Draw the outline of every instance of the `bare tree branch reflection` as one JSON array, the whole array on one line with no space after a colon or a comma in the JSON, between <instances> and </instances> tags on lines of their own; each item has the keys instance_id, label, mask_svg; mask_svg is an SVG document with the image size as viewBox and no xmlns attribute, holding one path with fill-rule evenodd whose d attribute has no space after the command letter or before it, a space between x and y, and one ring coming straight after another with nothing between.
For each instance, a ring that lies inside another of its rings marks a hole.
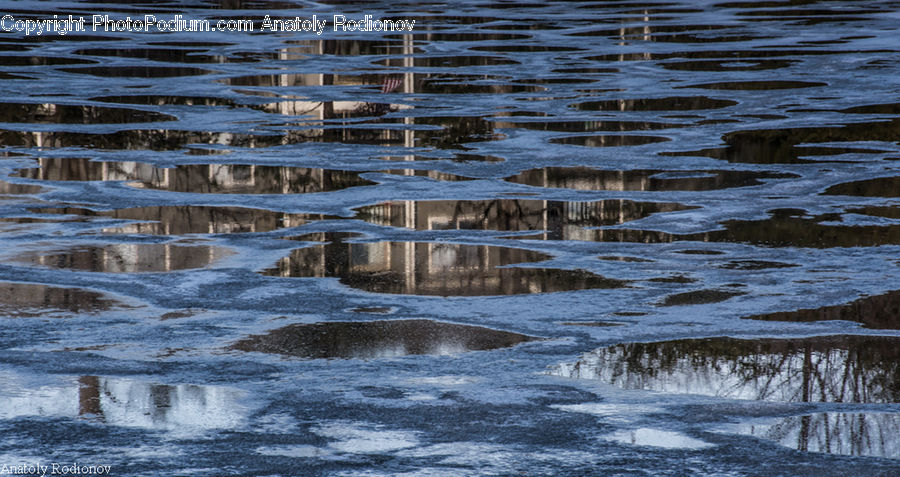
<instances>
[{"instance_id":1,"label":"bare tree branch reflection","mask_svg":"<svg viewBox=\"0 0 900 477\"><path fill-rule=\"evenodd\" d=\"M693 339L651 343L629 343L598 349L584 355L577 362L558 365L551 373L571 378L597 379L623 388L694 394L743 399L790 402L892 403L900 399L900 337L838 335L812 338L746 340L727 338Z\"/></svg>"},{"instance_id":2,"label":"bare tree branch reflection","mask_svg":"<svg viewBox=\"0 0 900 477\"><path fill-rule=\"evenodd\" d=\"M804 452L813 452L854 456L868 456L894 458L900 458L900 414L892 413L818 413L780 419L773 424L746 424L738 427L736 432L774 441L781 445Z\"/></svg>"}]
</instances>

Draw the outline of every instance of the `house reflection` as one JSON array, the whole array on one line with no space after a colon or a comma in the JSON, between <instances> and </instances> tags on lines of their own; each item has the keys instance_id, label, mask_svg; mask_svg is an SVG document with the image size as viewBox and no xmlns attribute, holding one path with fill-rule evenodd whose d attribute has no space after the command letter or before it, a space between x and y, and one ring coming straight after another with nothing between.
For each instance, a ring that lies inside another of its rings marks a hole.
<instances>
[{"instance_id":1,"label":"house reflection","mask_svg":"<svg viewBox=\"0 0 900 477\"><path fill-rule=\"evenodd\" d=\"M758 185L763 183L760 179L789 178L796 178L800 176L787 173L727 170L668 171L662 170L606 170L583 167L548 167L528 170L504 179L510 182L540 187L565 188L580 190L654 191L701 191Z\"/></svg>"},{"instance_id":2,"label":"house reflection","mask_svg":"<svg viewBox=\"0 0 900 477\"><path fill-rule=\"evenodd\" d=\"M440 230L471 229L509 231L535 231L543 233L543 239L558 240L578 240L595 232L583 228L605 225L613 225L646 217L652 214L685 210L691 208L676 203L638 202L627 200L615 199L587 202L552 201L524 199L493 199L483 200L393 201L358 208L356 218L375 224L423 230Z\"/></svg>"},{"instance_id":3,"label":"house reflection","mask_svg":"<svg viewBox=\"0 0 900 477\"><path fill-rule=\"evenodd\" d=\"M737 427L734 432L774 441L783 446L800 451L852 456L867 456L900 459L900 414L868 412L848 413L834 412L788 417L771 424L744 424Z\"/></svg>"},{"instance_id":4,"label":"house reflection","mask_svg":"<svg viewBox=\"0 0 900 477\"><path fill-rule=\"evenodd\" d=\"M233 254L229 250L219 247L200 245L182 245L166 243L118 243L99 246L74 246L70 248L33 251L21 254L10 260L14 262L45 267L111 273L165 272L169 271L204 268L223 258Z\"/></svg>"},{"instance_id":5,"label":"house reflection","mask_svg":"<svg viewBox=\"0 0 900 477\"><path fill-rule=\"evenodd\" d=\"M88 290L76 288L65 288L39 284L6 282L0 282L0 316L19 317L36 317L58 312L83 313L105 310L120 304L116 301L105 297L100 293Z\"/></svg>"},{"instance_id":6,"label":"house reflection","mask_svg":"<svg viewBox=\"0 0 900 477\"><path fill-rule=\"evenodd\" d=\"M36 416L48 418L82 418L104 423L108 425L170 431L186 434L192 434L213 429L230 429L240 426L246 417L246 409L239 403L240 393L236 390L224 387L183 384L172 385L151 383L134 379L93 376L83 376L61 384L34 384L31 379L5 371L3 396L4 406L0 407L0 419Z\"/></svg>"},{"instance_id":7,"label":"house reflection","mask_svg":"<svg viewBox=\"0 0 900 477\"><path fill-rule=\"evenodd\" d=\"M806 338L748 340L728 338L690 339L662 342L622 344L595 350L582 356L577 362L558 365L551 373L569 378L597 379L619 387L673 393L697 394L727 398L790 402L893 403L900 399L900 337L838 335Z\"/></svg>"},{"instance_id":8,"label":"house reflection","mask_svg":"<svg viewBox=\"0 0 900 477\"><path fill-rule=\"evenodd\" d=\"M198 164L180 165L170 168L161 168L150 164L135 162L100 162L82 158L39 158L39 168L21 169L18 176L34 179L57 181L132 181L131 185L142 188L158 189L179 192L233 194L274 194L326 192L350 187L376 184L359 176L360 172L313 168L250 165L246 164Z\"/></svg>"},{"instance_id":9,"label":"house reflection","mask_svg":"<svg viewBox=\"0 0 900 477\"><path fill-rule=\"evenodd\" d=\"M172 385L156 384L121 378L108 378L92 376L84 376L78 379L78 415L99 420L111 425L180 431L236 428L245 418L243 408L236 403L239 395L236 390L221 387L184 384Z\"/></svg>"},{"instance_id":10,"label":"house reflection","mask_svg":"<svg viewBox=\"0 0 900 477\"><path fill-rule=\"evenodd\" d=\"M11 183L9 182L0 180L0 196L5 195L16 195L37 194L43 191L43 188L35 185Z\"/></svg>"},{"instance_id":11,"label":"house reflection","mask_svg":"<svg viewBox=\"0 0 900 477\"><path fill-rule=\"evenodd\" d=\"M609 229L585 230L583 240L610 242L667 243L679 241L746 243L766 247L796 247L819 248L848 247L867 247L900 244L900 225L843 225L833 223L841 220L840 214L833 213L816 216L807 216L803 210L793 209L770 209L771 217L760 220L727 220L720 223L723 228L706 232L683 234L674 234L662 231L631 229ZM528 238L541 239L540 235Z\"/></svg>"},{"instance_id":12,"label":"house reflection","mask_svg":"<svg viewBox=\"0 0 900 477\"><path fill-rule=\"evenodd\" d=\"M499 268L509 265L547 260L550 256L529 250L494 246L444 243L408 242L344 243L341 236L322 234L330 243L295 250L274 267L263 271L265 275L287 277L338 277L343 284L370 292L446 296L472 296L505 295L563 291L593 288L616 288L625 286L625 282L605 278L586 271L519 267Z\"/></svg>"},{"instance_id":13,"label":"house reflection","mask_svg":"<svg viewBox=\"0 0 900 477\"><path fill-rule=\"evenodd\" d=\"M282 354L306 358L350 358L365 359L427 354L436 355L454 354L468 351L487 350L508 347L536 339L525 335L482 327L440 322L421 319L408 320L389 320L366 322L330 322L307 324L296 324L273 330L264 335L254 335L239 341L229 348L237 350Z\"/></svg>"}]
</instances>

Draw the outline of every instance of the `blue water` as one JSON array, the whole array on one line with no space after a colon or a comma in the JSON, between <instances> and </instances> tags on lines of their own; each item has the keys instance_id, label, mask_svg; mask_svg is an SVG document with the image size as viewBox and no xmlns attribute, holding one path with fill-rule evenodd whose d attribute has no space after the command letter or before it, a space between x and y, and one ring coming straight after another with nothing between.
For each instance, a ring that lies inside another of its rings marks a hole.
<instances>
[{"instance_id":1,"label":"blue water","mask_svg":"<svg viewBox=\"0 0 900 477\"><path fill-rule=\"evenodd\" d=\"M900 5L895 2L345 2L172 1L155 2L5 2L0 13L10 16L0 47L0 465L110 465L110 475L893 475L900 473L900 297L900 81ZM252 20L256 31L91 32L91 15L142 18L146 14L167 20ZM412 32L345 31L260 32L264 17L416 20ZM13 22L54 17L86 17L88 31L25 36Z\"/></svg>"}]
</instances>

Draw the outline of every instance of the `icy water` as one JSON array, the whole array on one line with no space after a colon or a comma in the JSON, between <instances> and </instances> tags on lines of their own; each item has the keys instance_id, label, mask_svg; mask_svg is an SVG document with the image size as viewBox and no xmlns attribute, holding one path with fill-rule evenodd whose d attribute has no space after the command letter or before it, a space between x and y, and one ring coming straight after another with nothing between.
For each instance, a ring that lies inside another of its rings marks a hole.
<instances>
[{"instance_id":1,"label":"icy water","mask_svg":"<svg viewBox=\"0 0 900 477\"><path fill-rule=\"evenodd\" d=\"M900 3L888 1L349 2L148 0L137 2L3 2L0 61L0 473L22 466L110 466L110 475L386 475L900 475ZM91 16L254 22L255 31L92 31ZM14 22L47 18L87 17L87 31L26 36ZM334 16L415 21L412 31L335 31ZM267 17L326 21L322 32L260 30Z\"/></svg>"}]
</instances>

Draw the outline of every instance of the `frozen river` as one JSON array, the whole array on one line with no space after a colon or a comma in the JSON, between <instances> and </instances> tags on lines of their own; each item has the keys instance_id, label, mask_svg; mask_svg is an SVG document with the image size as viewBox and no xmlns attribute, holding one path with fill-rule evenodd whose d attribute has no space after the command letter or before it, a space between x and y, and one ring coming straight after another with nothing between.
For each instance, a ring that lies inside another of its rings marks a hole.
<instances>
[{"instance_id":1,"label":"frozen river","mask_svg":"<svg viewBox=\"0 0 900 477\"><path fill-rule=\"evenodd\" d=\"M335 2L209 0L44 2L3 1L0 47L0 473L57 465L118 475L394 476L529 475L900 475L900 2L515 1Z\"/></svg>"}]
</instances>

